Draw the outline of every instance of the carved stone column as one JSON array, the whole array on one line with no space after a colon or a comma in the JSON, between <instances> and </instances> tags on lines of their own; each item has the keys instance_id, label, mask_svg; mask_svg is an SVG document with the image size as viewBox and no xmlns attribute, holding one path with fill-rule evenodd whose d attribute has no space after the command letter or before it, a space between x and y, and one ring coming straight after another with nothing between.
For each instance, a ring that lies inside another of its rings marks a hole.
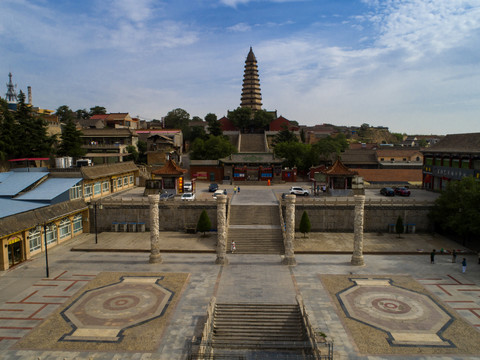
<instances>
[{"instance_id":1,"label":"carved stone column","mask_svg":"<svg viewBox=\"0 0 480 360\"><path fill-rule=\"evenodd\" d=\"M294 253L294 249L293 244L295 236L295 207L296 195L288 195L285 197L286 203L286 214L285 219L286 231L286 235L284 244L285 248L285 256L282 262L283 264L292 266L296 264Z\"/></svg>"},{"instance_id":2,"label":"carved stone column","mask_svg":"<svg viewBox=\"0 0 480 360\"><path fill-rule=\"evenodd\" d=\"M353 254L351 260L352 265L360 266L364 266L363 249L363 238L364 216L364 211L365 195L354 195L355 202L354 227L354 247Z\"/></svg>"},{"instance_id":3,"label":"carved stone column","mask_svg":"<svg viewBox=\"0 0 480 360\"><path fill-rule=\"evenodd\" d=\"M226 236L227 228L226 210L227 196L225 195L218 195L217 198L217 246L216 251L217 253L216 264L224 265L228 264L228 258L226 257L227 239L227 234Z\"/></svg>"},{"instance_id":4,"label":"carved stone column","mask_svg":"<svg viewBox=\"0 0 480 360\"><path fill-rule=\"evenodd\" d=\"M162 261L160 250L159 220L159 205L160 195L150 195L148 196L150 207L150 232L151 252L149 260L150 263L161 263Z\"/></svg>"}]
</instances>

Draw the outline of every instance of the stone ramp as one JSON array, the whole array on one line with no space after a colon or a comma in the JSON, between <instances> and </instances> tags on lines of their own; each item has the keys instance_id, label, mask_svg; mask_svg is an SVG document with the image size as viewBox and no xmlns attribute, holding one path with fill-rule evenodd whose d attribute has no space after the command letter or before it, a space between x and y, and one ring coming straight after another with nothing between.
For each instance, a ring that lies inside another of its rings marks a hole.
<instances>
[{"instance_id":1,"label":"stone ramp","mask_svg":"<svg viewBox=\"0 0 480 360\"><path fill-rule=\"evenodd\" d=\"M240 149L240 153L265 153L265 136L262 132L262 134L241 134Z\"/></svg>"}]
</instances>

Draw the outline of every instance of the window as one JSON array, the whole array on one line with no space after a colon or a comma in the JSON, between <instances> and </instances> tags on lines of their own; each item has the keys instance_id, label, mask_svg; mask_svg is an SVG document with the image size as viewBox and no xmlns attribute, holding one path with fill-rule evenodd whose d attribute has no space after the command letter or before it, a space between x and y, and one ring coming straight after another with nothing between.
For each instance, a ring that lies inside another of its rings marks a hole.
<instances>
[{"instance_id":1,"label":"window","mask_svg":"<svg viewBox=\"0 0 480 360\"><path fill-rule=\"evenodd\" d=\"M117 179L117 188L121 188L122 186L122 178L120 177L118 178Z\"/></svg>"},{"instance_id":2,"label":"window","mask_svg":"<svg viewBox=\"0 0 480 360\"><path fill-rule=\"evenodd\" d=\"M92 185L90 184L86 185L85 186L85 191L84 196L85 198L93 196L92 195Z\"/></svg>"},{"instance_id":3,"label":"window","mask_svg":"<svg viewBox=\"0 0 480 360\"><path fill-rule=\"evenodd\" d=\"M478 170L480 170L480 159L477 159L473 160L473 169Z\"/></svg>"},{"instance_id":4,"label":"window","mask_svg":"<svg viewBox=\"0 0 480 360\"><path fill-rule=\"evenodd\" d=\"M101 194L101 182L96 182L94 185L94 194L97 195Z\"/></svg>"},{"instance_id":5,"label":"window","mask_svg":"<svg viewBox=\"0 0 480 360\"><path fill-rule=\"evenodd\" d=\"M442 162L442 166L447 167L451 166L450 165L450 159L448 158L444 158Z\"/></svg>"},{"instance_id":6,"label":"window","mask_svg":"<svg viewBox=\"0 0 480 360\"><path fill-rule=\"evenodd\" d=\"M55 224L51 224L47 225L46 237L47 239L47 245L57 241L57 228Z\"/></svg>"},{"instance_id":7,"label":"window","mask_svg":"<svg viewBox=\"0 0 480 360\"><path fill-rule=\"evenodd\" d=\"M123 182L124 186L128 186L128 176L125 176L123 180Z\"/></svg>"},{"instance_id":8,"label":"window","mask_svg":"<svg viewBox=\"0 0 480 360\"><path fill-rule=\"evenodd\" d=\"M384 161L384 158L381 158L381 161Z\"/></svg>"},{"instance_id":9,"label":"window","mask_svg":"<svg viewBox=\"0 0 480 360\"><path fill-rule=\"evenodd\" d=\"M440 158L435 158L435 165L437 166L441 166L442 164L442 159Z\"/></svg>"},{"instance_id":10,"label":"window","mask_svg":"<svg viewBox=\"0 0 480 360\"><path fill-rule=\"evenodd\" d=\"M73 223L73 229L74 233L75 233L83 231L82 218L82 214L78 214L74 216Z\"/></svg>"},{"instance_id":11,"label":"window","mask_svg":"<svg viewBox=\"0 0 480 360\"><path fill-rule=\"evenodd\" d=\"M454 168L459 168L460 166L459 167L460 163L460 160L458 159L452 159L452 163L451 167Z\"/></svg>"},{"instance_id":12,"label":"window","mask_svg":"<svg viewBox=\"0 0 480 360\"><path fill-rule=\"evenodd\" d=\"M403 158L404 163L406 161L408 160L405 158Z\"/></svg>"},{"instance_id":13,"label":"window","mask_svg":"<svg viewBox=\"0 0 480 360\"><path fill-rule=\"evenodd\" d=\"M470 160L468 159L462 159L461 166L464 169L469 169L470 167Z\"/></svg>"},{"instance_id":14,"label":"window","mask_svg":"<svg viewBox=\"0 0 480 360\"><path fill-rule=\"evenodd\" d=\"M433 158L429 157L425 158L425 165L433 165Z\"/></svg>"},{"instance_id":15,"label":"window","mask_svg":"<svg viewBox=\"0 0 480 360\"><path fill-rule=\"evenodd\" d=\"M41 248L41 234L40 227L36 227L36 228L29 231L28 240L29 240L30 252L31 252L35 251Z\"/></svg>"},{"instance_id":16,"label":"window","mask_svg":"<svg viewBox=\"0 0 480 360\"><path fill-rule=\"evenodd\" d=\"M420 157L417 156L416 159L417 162L420 161Z\"/></svg>"},{"instance_id":17,"label":"window","mask_svg":"<svg viewBox=\"0 0 480 360\"><path fill-rule=\"evenodd\" d=\"M132 184L134 183L134 179L133 175L130 175L129 178L129 183Z\"/></svg>"},{"instance_id":18,"label":"window","mask_svg":"<svg viewBox=\"0 0 480 360\"><path fill-rule=\"evenodd\" d=\"M109 192L110 184L109 186L109 181L103 181L102 185L103 189L103 192Z\"/></svg>"},{"instance_id":19,"label":"window","mask_svg":"<svg viewBox=\"0 0 480 360\"><path fill-rule=\"evenodd\" d=\"M60 239L62 239L71 235L71 222L69 218L65 218L60 222L59 231L60 235Z\"/></svg>"},{"instance_id":20,"label":"window","mask_svg":"<svg viewBox=\"0 0 480 360\"><path fill-rule=\"evenodd\" d=\"M70 188L70 200L72 200L77 199L82 197L82 183L79 183Z\"/></svg>"}]
</instances>

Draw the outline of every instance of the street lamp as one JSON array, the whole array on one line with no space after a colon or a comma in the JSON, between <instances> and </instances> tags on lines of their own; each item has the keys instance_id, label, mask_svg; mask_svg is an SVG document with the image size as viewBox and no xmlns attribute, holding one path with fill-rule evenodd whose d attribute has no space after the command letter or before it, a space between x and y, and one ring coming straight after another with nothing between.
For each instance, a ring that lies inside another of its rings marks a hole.
<instances>
[{"instance_id":1,"label":"street lamp","mask_svg":"<svg viewBox=\"0 0 480 360\"><path fill-rule=\"evenodd\" d=\"M94 209L94 218L95 236L95 244L98 244L98 238L97 221L97 208L101 210L102 208L103 210L103 206L100 202L100 204L97 204L97 202L94 202L89 204L89 209Z\"/></svg>"},{"instance_id":2,"label":"street lamp","mask_svg":"<svg viewBox=\"0 0 480 360\"><path fill-rule=\"evenodd\" d=\"M49 267L48 260L47 243L47 226L45 222L44 225L44 240L45 252L46 270L46 277L49 278ZM50 231L50 227L48 227L49 229Z\"/></svg>"}]
</instances>

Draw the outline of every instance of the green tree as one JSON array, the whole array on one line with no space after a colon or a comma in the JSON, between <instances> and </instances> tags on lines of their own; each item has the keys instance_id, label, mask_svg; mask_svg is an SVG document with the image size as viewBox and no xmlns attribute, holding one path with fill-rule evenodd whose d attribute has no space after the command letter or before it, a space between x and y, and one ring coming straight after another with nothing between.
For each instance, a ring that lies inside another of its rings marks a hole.
<instances>
[{"instance_id":1,"label":"green tree","mask_svg":"<svg viewBox=\"0 0 480 360\"><path fill-rule=\"evenodd\" d=\"M137 144L137 146L139 154L138 161L141 163L147 163L147 154L146 156L147 150L147 142L140 140L139 140Z\"/></svg>"},{"instance_id":2,"label":"green tree","mask_svg":"<svg viewBox=\"0 0 480 360\"><path fill-rule=\"evenodd\" d=\"M16 143L15 139L16 127L14 121L13 113L8 109L8 104L5 100L0 98L0 159L5 160L14 157L16 152Z\"/></svg>"},{"instance_id":3,"label":"green tree","mask_svg":"<svg viewBox=\"0 0 480 360\"><path fill-rule=\"evenodd\" d=\"M294 132L289 130L285 125L283 129L276 134L273 140L273 144L275 145L279 143L286 142L298 142L298 139Z\"/></svg>"},{"instance_id":4,"label":"green tree","mask_svg":"<svg viewBox=\"0 0 480 360\"><path fill-rule=\"evenodd\" d=\"M58 118L60 123L66 124L68 121L77 118L77 114L72 111L67 105L63 105L59 107L58 107L55 114Z\"/></svg>"},{"instance_id":5,"label":"green tree","mask_svg":"<svg viewBox=\"0 0 480 360\"><path fill-rule=\"evenodd\" d=\"M178 108L168 112L164 119L164 123L166 128L173 129L179 129L183 132L184 139L190 139L190 133L191 131L189 126L190 118L190 114L182 108Z\"/></svg>"},{"instance_id":6,"label":"green tree","mask_svg":"<svg viewBox=\"0 0 480 360\"><path fill-rule=\"evenodd\" d=\"M301 128L300 133L300 141L303 143L307 142L306 141L306 137L305 132L303 128Z\"/></svg>"},{"instance_id":7,"label":"green tree","mask_svg":"<svg viewBox=\"0 0 480 360\"><path fill-rule=\"evenodd\" d=\"M208 128L207 128L210 135L215 136L219 136L223 135L223 131L222 131L220 122L217 119L217 117L214 113L210 113L205 116L205 120L208 124Z\"/></svg>"},{"instance_id":8,"label":"green tree","mask_svg":"<svg viewBox=\"0 0 480 360\"><path fill-rule=\"evenodd\" d=\"M136 147L133 145L129 145L126 147L126 151L130 154L126 157L126 160L131 161L137 162L139 158L139 154Z\"/></svg>"},{"instance_id":9,"label":"green tree","mask_svg":"<svg viewBox=\"0 0 480 360\"><path fill-rule=\"evenodd\" d=\"M27 105L25 101L25 94L21 91L18 98L17 110L14 115L17 123L16 130L17 135L15 138L17 146L17 156L22 157L46 157L52 154L52 147L56 138L48 136L47 129L47 123L42 117L32 113L30 106Z\"/></svg>"},{"instance_id":10,"label":"green tree","mask_svg":"<svg viewBox=\"0 0 480 360\"><path fill-rule=\"evenodd\" d=\"M89 112L85 109L79 109L75 111L77 120L78 119L89 119L90 117L90 116Z\"/></svg>"},{"instance_id":11,"label":"green tree","mask_svg":"<svg viewBox=\"0 0 480 360\"><path fill-rule=\"evenodd\" d=\"M471 176L468 176L459 181L450 181L446 189L435 202L434 206L430 211L429 216L435 227L435 229L449 235L457 235L461 237L464 245L468 242L472 242L473 247L480 248L480 182Z\"/></svg>"},{"instance_id":12,"label":"green tree","mask_svg":"<svg viewBox=\"0 0 480 360\"><path fill-rule=\"evenodd\" d=\"M255 128L258 129L268 129L268 128L270 124L274 119L274 118L273 114L268 112L265 110L257 110L259 111L255 111L253 121L251 125Z\"/></svg>"},{"instance_id":13,"label":"green tree","mask_svg":"<svg viewBox=\"0 0 480 360\"><path fill-rule=\"evenodd\" d=\"M236 152L235 148L228 139L222 136L209 136L207 140L204 140L200 138L195 139L191 147L190 159L195 160L217 160L221 158L229 156L231 154Z\"/></svg>"},{"instance_id":14,"label":"green tree","mask_svg":"<svg viewBox=\"0 0 480 360\"><path fill-rule=\"evenodd\" d=\"M311 224L307 213L305 210L302 215L299 227L300 232L302 232L305 239L305 234L310 232L311 228Z\"/></svg>"},{"instance_id":15,"label":"green tree","mask_svg":"<svg viewBox=\"0 0 480 360\"><path fill-rule=\"evenodd\" d=\"M252 109L245 107L238 107L238 108L228 113L228 117L237 128L242 132L246 132L246 130L252 127Z\"/></svg>"},{"instance_id":16,"label":"green tree","mask_svg":"<svg viewBox=\"0 0 480 360\"><path fill-rule=\"evenodd\" d=\"M72 119L69 119L62 129L61 142L58 153L63 156L68 156L77 158L85 155L86 151L82 147L81 131L77 130L75 125Z\"/></svg>"},{"instance_id":17,"label":"green tree","mask_svg":"<svg viewBox=\"0 0 480 360\"><path fill-rule=\"evenodd\" d=\"M399 238L400 238L402 233L404 232L404 227L403 220L401 216L398 216L395 227L395 230Z\"/></svg>"},{"instance_id":18,"label":"green tree","mask_svg":"<svg viewBox=\"0 0 480 360\"><path fill-rule=\"evenodd\" d=\"M198 220L196 229L200 232L203 232L203 235L205 238L207 230L208 231L210 231L211 227L212 227L211 222L206 211L207 210L203 210Z\"/></svg>"},{"instance_id":19,"label":"green tree","mask_svg":"<svg viewBox=\"0 0 480 360\"><path fill-rule=\"evenodd\" d=\"M395 136L397 142L402 142L404 137L404 135L400 133L392 133L393 136Z\"/></svg>"},{"instance_id":20,"label":"green tree","mask_svg":"<svg viewBox=\"0 0 480 360\"><path fill-rule=\"evenodd\" d=\"M91 107L90 110L89 115L91 116L95 115L106 114L107 112L106 108L101 106L93 106L95 107Z\"/></svg>"},{"instance_id":21,"label":"green tree","mask_svg":"<svg viewBox=\"0 0 480 360\"><path fill-rule=\"evenodd\" d=\"M311 146L303 143L290 141L292 142L282 142L275 145L274 152L276 156L280 157L285 159L283 165L291 168L296 167L299 169L304 170L308 169L312 164L308 162L308 155L311 150Z\"/></svg>"},{"instance_id":22,"label":"green tree","mask_svg":"<svg viewBox=\"0 0 480 360\"><path fill-rule=\"evenodd\" d=\"M203 127L199 126L195 126L191 128L191 129L189 141L193 141L198 138L205 139L207 138L207 136Z\"/></svg>"}]
</instances>

